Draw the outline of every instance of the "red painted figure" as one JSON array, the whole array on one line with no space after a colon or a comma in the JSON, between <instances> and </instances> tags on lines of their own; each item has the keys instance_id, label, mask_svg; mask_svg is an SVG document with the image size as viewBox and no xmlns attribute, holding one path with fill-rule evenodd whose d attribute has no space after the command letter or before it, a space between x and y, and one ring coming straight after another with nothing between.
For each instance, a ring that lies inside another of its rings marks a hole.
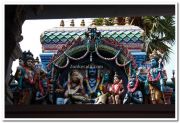
<instances>
[{"instance_id":1,"label":"red painted figure","mask_svg":"<svg viewBox=\"0 0 180 123\"><path fill-rule=\"evenodd\" d=\"M121 98L122 94L124 91L124 87L122 81L122 79L121 81L119 77L115 72L114 78L113 85L112 83L111 94L112 94L111 97L114 105L115 104L121 104Z\"/></svg>"}]
</instances>

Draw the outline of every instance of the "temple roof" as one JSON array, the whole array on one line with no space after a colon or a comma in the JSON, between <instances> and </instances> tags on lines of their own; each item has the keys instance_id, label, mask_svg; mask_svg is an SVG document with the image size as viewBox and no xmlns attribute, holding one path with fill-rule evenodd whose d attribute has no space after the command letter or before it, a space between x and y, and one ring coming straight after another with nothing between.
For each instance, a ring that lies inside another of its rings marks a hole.
<instances>
[{"instance_id":1,"label":"temple roof","mask_svg":"<svg viewBox=\"0 0 180 123\"><path fill-rule=\"evenodd\" d=\"M101 38L106 38L118 41L118 42L131 43L142 42L143 38L143 33L144 31L140 28L136 26L130 25L125 25L121 26L97 26L97 31L101 32ZM44 31L41 35L40 39L42 44L63 44L68 42L71 41L79 39L83 40L87 37L85 37L85 32L88 31L88 27L58 27Z\"/></svg>"}]
</instances>

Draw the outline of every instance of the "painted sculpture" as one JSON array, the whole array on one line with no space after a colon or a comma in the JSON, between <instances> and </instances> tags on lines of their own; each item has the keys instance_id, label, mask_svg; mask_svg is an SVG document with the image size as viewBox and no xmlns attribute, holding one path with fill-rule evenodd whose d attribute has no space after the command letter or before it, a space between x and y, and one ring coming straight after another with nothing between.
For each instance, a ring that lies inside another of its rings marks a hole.
<instances>
[{"instance_id":1,"label":"painted sculpture","mask_svg":"<svg viewBox=\"0 0 180 123\"><path fill-rule=\"evenodd\" d=\"M89 97L89 98L93 99L97 97L97 96L100 91L99 92L98 88L100 81L100 73L98 69L93 65L90 65L89 68L86 69L86 75L85 79L86 85L86 92Z\"/></svg>"},{"instance_id":2,"label":"painted sculpture","mask_svg":"<svg viewBox=\"0 0 180 123\"><path fill-rule=\"evenodd\" d=\"M139 84L138 79L134 76L132 76L129 81L127 87L127 92L124 98L123 103L124 104L142 104L143 102L143 96L142 92L138 89Z\"/></svg>"},{"instance_id":3,"label":"painted sculpture","mask_svg":"<svg viewBox=\"0 0 180 123\"><path fill-rule=\"evenodd\" d=\"M67 89L65 93L65 97L69 98L71 102L71 103L76 104L82 103L88 101L88 100L85 94L85 90L83 84L83 77L81 73L77 70L73 70L68 76L68 80Z\"/></svg>"},{"instance_id":4,"label":"painted sculpture","mask_svg":"<svg viewBox=\"0 0 180 123\"><path fill-rule=\"evenodd\" d=\"M155 50L150 55L150 63L147 59L147 52L144 51L144 41L143 35L144 31L139 27L127 24L124 26L119 26L116 22L114 26L97 26L93 23L90 27L73 27L73 23L71 27L64 27L63 23L59 29L58 27L44 31L40 38L42 46L41 64L34 62L32 53L28 52L23 52L22 58L20 58L20 63L16 73L15 78L18 83L18 92L14 104L24 104L41 103L46 102L46 98L47 96L50 104L80 104L84 103L93 104L123 104L148 104L171 104L171 97L174 90L166 85L167 77L163 62L163 55L159 52ZM80 68L73 68L70 66L80 66ZM99 65L103 67L99 69L97 66ZM115 73L114 77L111 73ZM127 89L123 87L127 85ZM129 75L131 78L128 80ZM125 100L122 100L123 96ZM175 81L174 77L173 81Z\"/></svg>"},{"instance_id":5,"label":"painted sculpture","mask_svg":"<svg viewBox=\"0 0 180 123\"><path fill-rule=\"evenodd\" d=\"M101 82L99 86L99 90L100 90L102 94L109 93L111 92L111 88L112 84L110 81L110 73L109 72L105 72L102 76L102 78Z\"/></svg>"},{"instance_id":6,"label":"painted sculpture","mask_svg":"<svg viewBox=\"0 0 180 123\"><path fill-rule=\"evenodd\" d=\"M152 104L164 104L164 93L165 89L164 84L164 80L163 76L164 77L162 69L162 61L161 57L155 49L149 57L150 57L151 66L148 71L148 76L149 88L151 100Z\"/></svg>"},{"instance_id":7,"label":"painted sculpture","mask_svg":"<svg viewBox=\"0 0 180 123\"><path fill-rule=\"evenodd\" d=\"M112 103L115 104L121 104L121 101L123 100L121 100L123 92L124 92L124 88L123 83L121 78L120 80L120 77L115 73L114 77L113 80L114 78L113 83L111 89L111 93Z\"/></svg>"},{"instance_id":8,"label":"painted sculpture","mask_svg":"<svg viewBox=\"0 0 180 123\"><path fill-rule=\"evenodd\" d=\"M31 104L34 96L33 94L34 88L34 77L33 64L32 64L34 59L33 58L33 54L29 51L27 52L23 52L22 61L23 59L24 64L22 63L20 63L20 65L17 69L15 76L15 77L19 84L18 83L20 91L20 96L18 104Z\"/></svg>"}]
</instances>

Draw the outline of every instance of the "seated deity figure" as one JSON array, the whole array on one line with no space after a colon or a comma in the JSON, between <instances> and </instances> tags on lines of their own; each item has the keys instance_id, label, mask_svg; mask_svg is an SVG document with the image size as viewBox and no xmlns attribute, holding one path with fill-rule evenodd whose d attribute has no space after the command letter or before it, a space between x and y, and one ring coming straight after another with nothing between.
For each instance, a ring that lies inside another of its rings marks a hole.
<instances>
[{"instance_id":1,"label":"seated deity figure","mask_svg":"<svg viewBox=\"0 0 180 123\"><path fill-rule=\"evenodd\" d=\"M98 89L98 88L100 81L100 73L98 69L93 65L90 65L89 68L86 69L86 79L85 77L86 85L86 94L90 97L88 98L95 99L97 97L100 92Z\"/></svg>"},{"instance_id":2,"label":"seated deity figure","mask_svg":"<svg viewBox=\"0 0 180 123\"><path fill-rule=\"evenodd\" d=\"M29 51L27 52L23 52L23 58L22 56L23 61L17 69L16 74L15 72L15 77L18 82L19 90L20 88L20 96L18 104L31 104L32 100L32 92L34 88L34 74L33 67L32 63L34 59L33 58L33 54ZM23 63L24 61L24 65Z\"/></svg>"},{"instance_id":3,"label":"seated deity figure","mask_svg":"<svg viewBox=\"0 0 180 123\"><path fill-rule=\"evenodd\" d=\"M165 90L164 83L164 77L165 77L163 73L162 62L161 54L160 56L156 50L155 49L149 57L150 57L151 66L148 70L148 75L147 73L148 78L149 86L150 95L152 104L164 104L164 96L163 94Z\"/></svg>"},{"instance_id":4,"label":"seated deity figure","mask_svg":"<svg viewBox=\"0 0 180 123\"><path fill-rule=\"evenodd\" d=\"M139 67L136 74L137 76L137 78L139 82L139 87L142 92L143 96L143 102L146 104L150 103L149 96L149 86L147 74L147 69L144 67Z\"/></svg>"},{"instance_id":5,"label":"seated deity figure","mask_svg":"<svg viewBox=\"0 0 180 123\"><path fill-rule=\"evenodd\" d=\"M139 84L138 79L137 80L135 76L132 76L129 81L127 87L127 92L124 98L123 103L124 104L142 104L143 102L143 97L142 93L138 88Z\"/></svg>"},{"instance_id":6,"label":"seated deity figure","mask_svg":"<svg viewBox=\"0 0 180 123\"><path fill-rule=\"evenodd\" d=\"M115 104L121 104L121 98L124 91L124 88L123 83L121 78L120 80L120 77L116 74L118 73L115 73L113 83L111 89L111 93L112 103Z\"/></svg>"},{"instance_id":7,"label":"seated deity figure","mask_svg":"<svg viewBox=\"0 0 180 123\"><path fill-rule=\"evenodd\" d=\"M109 93L110 93L112 84L110 81L110 76L109 78L110 74L109 72L105 72L102 77L101 83L100 83L99 87L102 94Z\"/></svg>"},{"instance_id":8,"label":"seated deity figure","mask_svg":"<svg viewBox=\"0 0 180 123\"><path fill-rule=\"evenodd\" d=\"M98 101L96 101L96 104L104 102L102 103L105 104L111 104L112 102L111 95L110 97L111 92L112 82L110 80L110 72L108 71L104 71L106 72L102 73L102 78L101 82L99 86L99 90L101 91L101 94L100 98L98 94Z\"/></svg>"},{"instance_id":9,"label":"seated deity figure","mask_svg":"<svg viewBox=\"0 0 180 123\"><path fill-rule=\"evenodd\" d=\"M68 73L68 78L67 89L65 93L65 97L69 98L71 102L71 103L76 104L83 103L87 101L87 97L85 96L85 92L83 84L83 77L81 73L77 70L73 70L69 75Z\"/></svg>"}]
</instances>

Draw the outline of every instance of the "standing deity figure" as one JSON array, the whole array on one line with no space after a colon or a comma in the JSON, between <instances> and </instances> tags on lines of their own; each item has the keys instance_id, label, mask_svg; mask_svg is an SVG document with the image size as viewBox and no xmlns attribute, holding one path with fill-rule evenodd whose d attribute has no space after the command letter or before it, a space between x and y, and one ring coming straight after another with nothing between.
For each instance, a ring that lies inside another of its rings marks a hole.
<instances>
[{"instance_id":1,"label":"standing deity figure","mask_svg":"<svg viewBox=\"0 0 180 123\"><path fill-rule=\"evenodd\" d=\"M100 93L98 89L98 88L100 81L100 72L94 65L90 65L89 68L86 69L86 79L85 77L86 84L86 94L92 99L96 98L98 95L98 93Z\"/></svg>"},{"instance_id":2,"label":"standing deity figure","mask_svg":"<svg viewBox=\"0 0 180 123\"><path fill-rule=\"evenodd\" d=\"M39 70L36 70L34 78L35 84L35 95L36 95L35 99L36 103L41 103L42 105L42 103L46 104L47 100L46 98L48 94L48 82L47 73L40 68Z\"/></svg>"},{"instance_id":3,"label":"standing deity figure","mask_svg":"<svg viewBox=\"0 0 180 123\"><path fill-rule=\"evenodd\" d=\"M32 102L32 92L34 88L34 78L33 63L32 65L34 58L33 60L33 55L30 51L26 52L27 51L23 52L22 60L21 58L20 60L20 64L15 74L15 77L18 82L18 86L20 90L20 95L19 102L17 103L22 104L31 104Z\"/></svg>"},{"instance_id":4,"label":"standing deity figure","mask_svg":"<svg viewBox=\"0 0 180 123\"><path fill-rule=\"evenodd\" d=\"M138 88L139 83L137 78L132 76L129 81L127 87L127 92L124 98L123 103L124 104L142 104L143 102L143 97L142 93Z\"/></svg>"},{"instance_id":5,"label":"standing deity figure","mask_svg":"<svg viewBox=\"0 0 180 123\"><path fill-rule=\"evenodd\" d=\"M77 70L73 70L69 75L68 73L68 78L67 89L65 93L65 97L69 98L71 102L71 103L75 104L73 103L77 104L82 103L87 101L87 99L85 95L85 92L83 84L83 77L81 73Z\"/></svg>"},{"instance_id":6,"label":"standing deity figure","mask_svg":"<svg viewBox=\"0 0 180 123\"><path fill-rule=\"evenodd\" d=\"M121 78L120 80L120 77L116 74L118 73L115 73L113 82L111 90L111 96L113 104L121 104L121 98L124 91L124 88L123 83Z\"/></svg>"},{"instance_id":7,"label":"standing deity figure","mask_svg":"<svg viewBox=\"0 0 180 123\"><path fill-rule=\"evenodd\" d=\"M148 78L149 86L150 95L152 104L164 104L164 90L165 92L164 84L164 80L166 77L166 76L163 71L162 57L161 56L155 49L152 53L152 54L149 55L151 66L148 70L148 75L147 73Z\"/></svg>"}]
</instances>

